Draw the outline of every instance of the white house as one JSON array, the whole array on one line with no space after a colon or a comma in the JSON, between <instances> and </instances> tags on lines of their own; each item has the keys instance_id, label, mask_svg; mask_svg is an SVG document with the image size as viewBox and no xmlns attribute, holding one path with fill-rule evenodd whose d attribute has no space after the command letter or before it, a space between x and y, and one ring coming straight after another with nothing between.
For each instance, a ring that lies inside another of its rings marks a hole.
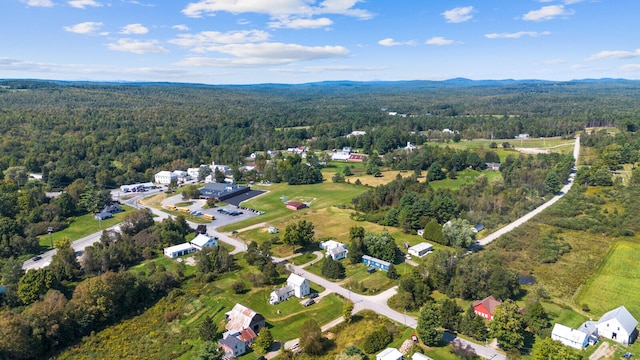
<instances>
[{"instance_id":1,"label":"white house","mask_svg":"<svg viewBox=\"0 0 640 360\"><path fill-rule=\"evenodd\" d=\"M349 159L350 155L350 153L341 151L333 154L332 153L331 160L334 161L345 161L345 162Z\"/></svg>"},{"instance_id":2,"label":"white house","mask_svg":"<svg viewBox=\"0 0 640 360\"><path fill-rule=\"evenodd\" d=\"M376 355L376 360L401 360L404 358L403 357L402 353L398 350L394 348L387 348L381 352Z\"/></svg>"},{"instance_id":3,"label":"white house","mask_svg":"<svg viewBox=\"0 0 640 360\"><path fill-rule=\"evenodd\" d=\"M199 234L190 242L197 250L201 250L204 248L209 247L218 246L218 239L215 237L211 237L204 234Z\"/></svg>"},{"instance_id":4,"label":"white house","mask_svg":"<svg viewBox=\"0 0 640 360\"><path fill-rule=\"evenodd\" d=\"M598 335L615 341L623 345L627 345L633 342L637 336L637 331L636 329L638 322L623 305L604 314L596 324Z\"/></svg>"},{"instance_id":5,"label":"white house","mask_svg":"<svg viewBox=\"0 0 640 360\"><path fill-rule=\"evenodd\" d=\"M287 280L287 284L293 287L294 291L294 295L299 298L302 298L306 296L310 293L310 281L296 274L291 273Z\"/></svg>"},{"instance_id":6,"label":"white house","mask_svg":"<svg viewBox=\"0 0 640 360\"><path fill-rule=\"evenodd\" d=\"M198 179L200 171L200 170L199 166L198 168L188 168L187 171L188 176L192 178L193 179ZM206 165L201 165L204 166Z\"/></svg>"},{"instance_id":7,"label":"white house","mask_svg":"<svg viewBox=\"0 0 640 360\"><path fill-rule=\"evenodd\" d=\"M329 240L320 243L320 248L326 250L325 257L330 257L334 260L339 260L347 257L348 251L346 245L341 243L334 240Z\"/></svg>"},{"instance_id":8,"label":"white house","mask_svg":"<svg viewBox=\"0 0 640 360\"><path fill-rule=\"evenodd\" d=\"M574 348L580 350L584 349L588 344L589 338L588 334L579 330L576 330L561 324L556 323L553 328L551 335L552 340L560 341L563 344Z\"/></svg>"},{"instance_id":9,"label":"white house","mask_svg":"<svg viewBox=\"0 0 640 360\"><path fill-rule=\"evenodd\" d=\"M286 300L295 295L296 297L301 298L307 296L310 292L310 281L296 274L291 273L287 281L287 285L279 289L274 290L270 295L269 303L272 305L279 303Z\"/></svg>"},{"instance_id":10,"label":"white house","mask_svg":"<svg viewBox=\"0 0 640 360\"><path fill-rule=\"evenodd\" d=\"M195 246L194 246L189 243L183 243L181 244L165 248L164 249L164 255L170 258L174 258L192 253L196 251L197 250Z\"/></svg>"},{"instance_id":11,"label":"white house","mask_svg":"<svg viewBox=\"0 0 640 360\"><path fill-rule=\"evenodd\" d=\"M423 242L416 245L412 246L408 248L408 253L415 256L420 257L422 257L429 253L433 251L433 245L430 244L425 242Z\"/></svg>"},{"instance_id":12,"label":"white house","mask_svg":"<svg viewBox=\"0 0 640 360\"><path fill-rule=\"evenodd\" d=\"M169 171L161 171L156 174L155 175L155 182L159 184L163 184L166 185L170 184L172 180L173 180L177 181L178 179L177 175Z\"/></svg>"},{"instance_id":13,"label":"white house","mask_svg":"<svg viewBox=\"0 0 640 360\"><path fill-rule=\"evenodd\" d=\"M188 177L188 173L186 171L180 170L174 170L173 173L174 174L176 175L178 179L186 179Z\"/></svg>"},{"instance_id":14,"label":"white house","mask_svg":"<svg viewBox=\"0 0 640 360\"><path fill-rule=\"evenodd\" d=\"M412 142L407 142L407 144L404 148L404 150L408 151L412 151L416 149L416 146L411 143Z\"/></svg>"}]
</instances>

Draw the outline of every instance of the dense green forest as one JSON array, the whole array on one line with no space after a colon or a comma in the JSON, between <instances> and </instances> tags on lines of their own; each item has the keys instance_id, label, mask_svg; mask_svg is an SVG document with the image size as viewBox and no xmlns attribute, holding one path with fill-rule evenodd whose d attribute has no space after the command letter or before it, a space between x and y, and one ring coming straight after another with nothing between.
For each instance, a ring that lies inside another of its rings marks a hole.
<instances>
[{"instance_id":1,"label":"dense green forest","mask_svg":"<svg viewBox=\"0 0 640 360\"><path fill-rule=\"evenodd\" d=\"M156 171L163 168L184 168L214 161L238 166L253 151L276 150L306 144L316 149L329 149L350 146L363 149L365 153L386 153L409 141L420 145L428 138L447 137L440 130L447 128L457 131L464 138L511 138L523 132L535 137L567 135L589 126L615 126L634 129L640 121L637 110L640 83L625 81L576 82L472 82L466 81L428 82L354 83L345 82L298 85L202 86L175 84L84 84L5 80L0 83L0 171L15 166L25 166L29 172L42 172L51 188L61 189L79 178L94 182L101 188L112 188L124 183L150 180ZM368 131L365 136L343 137L355 130ZM408 115L404 117L387 115L391 110Z\"/></svg>"}]
</instances>

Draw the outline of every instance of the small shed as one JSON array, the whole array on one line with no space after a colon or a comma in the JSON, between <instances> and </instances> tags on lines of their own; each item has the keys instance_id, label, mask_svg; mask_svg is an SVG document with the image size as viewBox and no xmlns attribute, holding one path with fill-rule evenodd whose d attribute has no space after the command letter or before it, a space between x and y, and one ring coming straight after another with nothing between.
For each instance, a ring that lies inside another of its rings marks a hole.
<instances>
[{"instance_id":1,"label":"small shed","mask_svg":"<svg viewBox=\"0 0 640 360\"><path fill-rule=\"evenodd\" d=\"M299 210L306 208L307 206L305 203L293 201L290 201L286 203L286 208L292 210L296 211Z\"/></svg>"}]
</instances>

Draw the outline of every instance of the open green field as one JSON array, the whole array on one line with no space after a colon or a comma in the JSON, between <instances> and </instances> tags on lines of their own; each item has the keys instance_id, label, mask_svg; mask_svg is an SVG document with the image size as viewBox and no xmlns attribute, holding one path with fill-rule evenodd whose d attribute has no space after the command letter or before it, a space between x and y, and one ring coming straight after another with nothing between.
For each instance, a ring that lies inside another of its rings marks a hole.
<instances>
[{"instance_id":1,"label":"open green field","mask_svg":"<svg viewBox=\"0 0 640 360\"><path fill-rule=\"evenodd\" d=\"M612 309L624 305L636 318L640 317L640 298L631 294L640 294L640 244L623 241L620 241L613 246L595 273L582 287L574 299L577 305L587 304L595 316L599 316Z\"/></svg>"},{"instance_id":2,"label":"open green field","mask_svg":"<svg viewBox=\"0 0 640 360\"><path fill-rule=\"evenodd\" d=\"M435 189L444 188L448 188L454 190L458 190L464 184L470 184L474 183L476 178L484 174L489 181L503 177L499 171L492 171L488 170L482 171L478 171L470 169L466 169L457 173L457 179L451 179L447 178L442 180L433 181L429 183L431 187Z\"/></svg>"},{"instance_id":3,"label":"open green field","mask_svg":"<svg viewBox=\"0 0 640 360\"><path fill-rule=\"evenodd\" d=\"M122 205L123 212L116 214L112 218L100 221L96 220L93 214L88 214L76 217L67 228L51 234L54 244L56 248L59 241L64 238L74 241L117 224L123 220L128 211L135 210L131 207L126 205ZM38 237L40 246L46 247L50 247L50 241L49 234L45 234Z\"/></svg>"}]
</instances>

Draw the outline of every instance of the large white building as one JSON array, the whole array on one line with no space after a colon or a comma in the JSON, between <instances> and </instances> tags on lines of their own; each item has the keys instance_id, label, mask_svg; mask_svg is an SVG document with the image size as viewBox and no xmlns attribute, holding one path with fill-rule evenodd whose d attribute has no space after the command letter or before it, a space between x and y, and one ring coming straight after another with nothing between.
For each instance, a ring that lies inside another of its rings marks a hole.
<instances>
[{"instance_id":1,"label":"large white building","mask_svg":"<svg viewBox=\"0 0 640 360\"><path fill-rule=\"evenodd\" d=\"M170 184L173 179L177 182L178 178L179 177L175 174L169 171L161 171L156 174L155 175L155 183L166 185Z\"/></svg>"},{"instance_id":2,"label":"large white building","mask_svg":"<svg viewBox=\"0 0 640 360\"><path fill-rule=\"evenodd\" d=\"M597 323L597 333L598 335L615 341L621 344L626 345L631 344L637 336L637 330L638 322L623 305L604 314Z\"/></svg>"},{"instance_id":3,"label":"large white building","mask_svg":"<svg viewBox=\"0 0 640 360\"><path fill-rule=\"evenodd\" d=\"M203 248L210 247L216 247L218 246L218 242L216 237L211 237L207 235L203 234L198 234L190 243L198 250L202 250Z\"/></svg>"},{"instance_id":4,"label":"large white building","mask_svg":"<svg viewBox=\"0 0 640 360\"><path fill-rule=\"evenodd\" d=\"M415 256L420 257L420 258L433 251L433 245L430 244L425 242L423 242L416 245L412 246L408 248L408 253Z\"/></svg>"}]
</instances>

